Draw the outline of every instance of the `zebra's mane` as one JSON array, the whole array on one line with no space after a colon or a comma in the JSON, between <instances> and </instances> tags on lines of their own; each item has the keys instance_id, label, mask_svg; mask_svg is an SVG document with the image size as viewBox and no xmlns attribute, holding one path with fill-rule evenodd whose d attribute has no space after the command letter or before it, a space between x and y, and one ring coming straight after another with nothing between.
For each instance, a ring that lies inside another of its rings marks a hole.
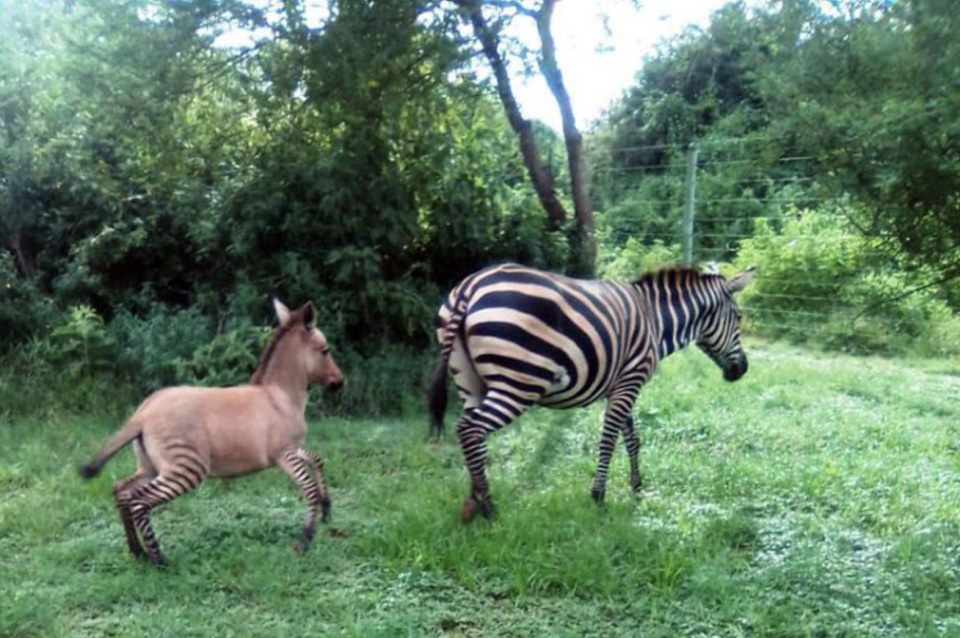
<instances>
[{"instance_id":1,"label":"zebra's mane","mask_svg":"<svg viewBox=\"0 0 960 638\"><path fill-rule=\"evenodd\" d=\"M691 278L696 279L724 279L721 275L713 273L706 273L693 268L681 266L674 266L646 272L633 282L634 285L644 285L654 281L661 280L668 278L679 279Z\"/></svg>"}]
</instances>

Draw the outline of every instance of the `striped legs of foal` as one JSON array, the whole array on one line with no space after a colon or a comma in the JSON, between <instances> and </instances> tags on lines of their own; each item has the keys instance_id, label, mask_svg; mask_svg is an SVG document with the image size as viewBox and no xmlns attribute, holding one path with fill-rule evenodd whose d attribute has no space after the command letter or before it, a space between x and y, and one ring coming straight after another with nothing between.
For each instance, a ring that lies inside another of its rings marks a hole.
<instances>
[{"instance_id":1,"label":"striped legs of foal","mask_svg":"<svg viewBox=\"0 0 960 638\"><path fill-rule=\"evenodd\" d=\"M145 552L140 542L129 506L128 497L131 490L148 481L149 476L139 473L113 484L113 495L124 530L130 552L139 559L145 556Z\"/></svg>"},{"instance_id":2,"label":"striped legs of foal","mask_svg":"<svg viewBox=\"0 0 960 638\"><path fill-rule=\"evenodd\" d=\"M485 439L490 433L500 429L514 420L534 403L532 399L518 397L503 391L489 390L478 407L465 410L457 425L457 432L467 468L471 478L471 493L464 501L461 508L461 518L464 523L470 522L475 516L478 509L483 516L489 519L493 514L495 509L490 495L485 470L487 452Z\"/></svg>"},{"instance_id":3,"label":"striped legs of foal","mask_svg":"<svg viewBox=\"0 0 960 638\"><path fill-rule=\"evenodd\" d=\"M158 476L127 491L127 494L120 497L124 505L128 511L132 522L143 541L148 559L156 565L163 565L165 560L149 520L150 510L196 488L204 476L191 473L189 476L185 475ZM131 545L131 550L137 555Z\"/></svg>"},{"instance_id":4,"label":"striped legs of foal","mask_svg":"<svg viewBox=\"0 0 960 638\"><path fill-rule=\"evenodd\" d=\"M308 507L306 520L303 528L300 542L297 548L300 552L308 548L315 534L315 525L318 506L322 511L322 519L325 523L329 519L330 502L322 471L323 465L322 459L311 451L301 448L295 448L285 452L278 461L279 467L297 484L307 501ZM313 475L308 468L308 464L312 470Z\"/></svg>"}]
</instances>

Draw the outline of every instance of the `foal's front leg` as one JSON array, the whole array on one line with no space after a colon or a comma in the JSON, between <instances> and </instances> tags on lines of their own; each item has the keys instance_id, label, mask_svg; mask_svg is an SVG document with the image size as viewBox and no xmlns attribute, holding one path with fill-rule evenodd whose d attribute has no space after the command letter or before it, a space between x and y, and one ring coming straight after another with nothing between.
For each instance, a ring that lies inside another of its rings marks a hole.
<instances>
[{"instance_id":1,"label":"foal's front leg","mask_svg":"<svg viewBox=\"0 0 960 638\"><path fill-rule=\"evenodd\" d=\"M314 539L316 518L318 506L322 509L322 519L325 523L329 519L330 503L322 473L323 463L319 456L308 450L301 448L293 448L285 452L278 461L278 465L299 487L307 501L308 506L306 520L302 531L301 539L296 548L299 551L306 550ZM307 468L308 463L314 470L314 477Z\"/></svg>"}]
</instances>

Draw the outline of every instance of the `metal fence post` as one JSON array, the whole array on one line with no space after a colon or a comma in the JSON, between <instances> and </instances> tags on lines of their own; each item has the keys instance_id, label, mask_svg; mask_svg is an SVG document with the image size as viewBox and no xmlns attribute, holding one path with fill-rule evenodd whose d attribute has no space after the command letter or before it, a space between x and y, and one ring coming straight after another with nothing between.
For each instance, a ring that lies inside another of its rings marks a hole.
<instances>
[{"instance_id":1,"label":"metal fence post","mask_svg":"<svg viewBox=\"0 0 960 638\"><path fill-rule=\"evenodd\" d=\"M696 142L692 142L688 147L686 155L687 161L687 168L685 182L685 193L681 233L682 258L684 265L692 265L693 240L695 208L696 165L699 149Z\"/></svg>"}]
</instances>

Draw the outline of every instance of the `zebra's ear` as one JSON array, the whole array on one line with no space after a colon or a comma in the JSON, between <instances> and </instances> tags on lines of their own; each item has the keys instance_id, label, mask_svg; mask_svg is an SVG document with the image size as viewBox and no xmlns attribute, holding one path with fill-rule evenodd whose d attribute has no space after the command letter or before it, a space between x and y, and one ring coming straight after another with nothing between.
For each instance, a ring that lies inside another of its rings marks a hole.
<instances>
[{"instance_id":1,"label":"zebra's ear","mask_svg":"<svg viewBox=\"0 0 960 638\"><path fill-rule=\"evenodd\" d=\"M285 328L288 324L290 319L290 310L277 298L273 298L273 303L275 312L280 325Z\"/></svg>"},{"instance_id":2,"label":"zebra's ear","mask_svg":"<svg viewBox=\"0 0 960 638\"><path fill-rule=\"evenodd\" d=\"M315 327L316 323L316 311L312 301L308 301L301 309L303 325L308 331L312 331Z\"/></svg>"},{"instance_id":3,"label":"zebra's ear","mask_svg":"<svg viewBox=\"0 0 960 638\"><path fill-rule=\"evenodd\" d=\"M719 264L714 261L710 261L705 263L701 266L701 273L709 275L716 275L720 274Z\"/></svg>"},{"instance_id":4,"label":"zebra's ear","mask_svg":"<svg viewBox=\"0 0 960 638\"><path fill-rule=\"evenodd\" d=\"M756 273L756 266L751 266L728 281L727 285L731 293L737 293L743 290L752 280Z\"/></svg>"}]
</instances>

